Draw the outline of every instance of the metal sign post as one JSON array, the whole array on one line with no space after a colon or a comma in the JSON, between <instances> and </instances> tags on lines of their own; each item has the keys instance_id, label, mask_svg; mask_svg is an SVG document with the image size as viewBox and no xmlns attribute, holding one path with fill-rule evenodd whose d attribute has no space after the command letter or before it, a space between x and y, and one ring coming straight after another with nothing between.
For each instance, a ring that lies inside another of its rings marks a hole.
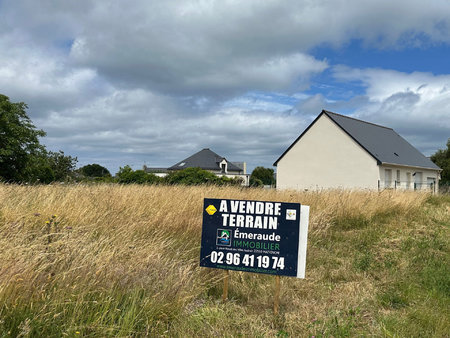
<instances>
[{"instance_id":1,"label":"metal sign post","mask_svg":"<svg viewBox=\"0 0 450 338\"><path fill-rule=\"evenodd\" d=\"M228 293L229 275L229 270L224 270L224 279L223 292L222 299L224 302L228 300Z\"/></svg>"},{"instance_id":2,"label":"metal sign post","mask_svg":"<svg viewBox=\"0 0 450 338\"><path fill-rule=\"evenodd\" d=\"M280 287L280 276L277 275L276 277L276 281L274 297L274 314L277 315L278 315L279 311L279 305Z\"/></svg>"}]
</instances>

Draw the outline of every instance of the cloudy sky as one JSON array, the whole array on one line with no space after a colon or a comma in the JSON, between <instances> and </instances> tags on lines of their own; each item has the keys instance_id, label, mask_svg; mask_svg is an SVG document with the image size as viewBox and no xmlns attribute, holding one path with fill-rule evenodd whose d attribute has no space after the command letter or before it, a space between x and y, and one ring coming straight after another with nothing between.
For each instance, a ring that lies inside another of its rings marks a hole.
<instances>
[{"instance_id":1,"label":"cloudy sky","mask_svg":"<svg viewBox=\"0 0 450 338\"><path fill-rule=\"evenodd\" d=\"M79 166L96 162L115 172L126 163L137 169L143 166L167 167L207 146L229 160L246 161L251 169L259 165L269 167L317 115L324 109L392 127L427 156L444 147L450 135L450 0L379 0L373 1L347 0L254 0L114 1L0 0L0 92L15 102L24 100L29 106L29 115L37 126L48 133L43 142L52 151L60 150L79 159Z\"/></svg>"}]
</instances>

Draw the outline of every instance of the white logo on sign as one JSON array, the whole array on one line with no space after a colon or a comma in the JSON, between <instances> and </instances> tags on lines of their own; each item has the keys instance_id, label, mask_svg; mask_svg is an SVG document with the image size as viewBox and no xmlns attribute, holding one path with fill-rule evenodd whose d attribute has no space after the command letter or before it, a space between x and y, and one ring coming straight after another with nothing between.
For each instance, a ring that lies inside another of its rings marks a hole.
<instances>
[{"instance_id":1,"label":"white logo on sign","mask_svg":"<svg viewBox=\"0 0 450 338\"><path fill-rule=\"evenodd\" d=\"M286 220L296 220L296 210L294 209L287 209L286 212Z\"/></svg>"}]
</instances>

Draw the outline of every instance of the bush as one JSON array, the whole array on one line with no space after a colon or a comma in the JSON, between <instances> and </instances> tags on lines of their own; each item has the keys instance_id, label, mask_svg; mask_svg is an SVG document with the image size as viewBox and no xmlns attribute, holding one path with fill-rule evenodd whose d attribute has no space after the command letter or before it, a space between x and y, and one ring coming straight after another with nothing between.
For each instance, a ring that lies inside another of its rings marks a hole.
<instances>
[{"instance_id":1,"label":"bush","mask_svg":"<svg viewBox=\"0 0 450 338\"><path fill-rule=\"evenodd\" d=\"M264 185L263 181L257 178L251 176L250 178L249 185L252 187L262 187Z\"/></svg>"},{"instance_id":2,"label":"bush","mask_svg":"<svg viewBox=\"0 0 450 338\"><path fill-rule=\"evenodd\" d=\"M214 184L219 185L231 185L238 186L242 185L244 179L236 177L234 178L229 178L225 176L220 176L222 177L217 177L215 181L214 180Z\"/></svg>"},{"instance_id":3,"label":"bush","mask_svg":"<svg viewBox=\"0 0 450 338\"><path fill-rule=\"evenodd\" d=\"M214 174L200 168L187 168L182 170L169 173L164 179L165 182L169 184L174 184L195 185L213 183L219 178Z\"/></svg>"},{"instance_id":4,"label":"bush","mask_svg":"<svg viewBox=\"0 0 450 338\"><path fill-rule=\"evenodd\" d=\"M153 174L146 173L144 170L138 170L134 171L131 167L127 165L123 169L122 166L117 174L117 183L129 184L133 183L140 184L152 184L160 182L160 178Z\"/></svg>"},{"instance_id":5,"label":"bush","mask_svg":"<svg viewBox=\"0 0 450 338\"><path fill-rule=\"evenodd\" d=\"M225 176L216 176L215 174L200 168L188 168L181 170L172 172L164 178L164 182L168 184L198 185L204 184L225 185L240 185L242 181L238 178L229 178Z\"/></svg>"}]
</instances>

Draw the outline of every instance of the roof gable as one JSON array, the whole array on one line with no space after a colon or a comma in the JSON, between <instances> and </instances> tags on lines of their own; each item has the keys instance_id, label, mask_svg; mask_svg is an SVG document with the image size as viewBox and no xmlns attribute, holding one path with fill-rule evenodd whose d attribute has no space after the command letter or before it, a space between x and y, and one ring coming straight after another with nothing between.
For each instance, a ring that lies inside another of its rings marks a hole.
<instances>
[{"instance_id":1,"label":"roof gable","mask_svg":"<svg viewBox=\"0 0 450 338\"><path fill-rule=\"evenodd\" d=\"M220 170L220 162L224 159L227 163L227 167L228 171L235 171L240 172L242 170L231 162L228 161L223 157L210 150L209 148L205 148L187 158L168 168L168 170L181 170L186 168L193 167L200 168L206 170Z\"/></svg>"},{"instance_id":2,"label":"roof gable","mask_svg":"<svg viewBox=\"0 0 450 338\"><path fill-rule=\"evenodd\" d=\"M407 166L428 168L437 170L441 169L421 153L391 128L386 127L323 110L321 113L280 157L274 164L275 167L281 159L315 123L323 115L327 115L331 120L357 143L367 152L376 159L378 164L394 164Z\"/></svg>"}]
</instances>

